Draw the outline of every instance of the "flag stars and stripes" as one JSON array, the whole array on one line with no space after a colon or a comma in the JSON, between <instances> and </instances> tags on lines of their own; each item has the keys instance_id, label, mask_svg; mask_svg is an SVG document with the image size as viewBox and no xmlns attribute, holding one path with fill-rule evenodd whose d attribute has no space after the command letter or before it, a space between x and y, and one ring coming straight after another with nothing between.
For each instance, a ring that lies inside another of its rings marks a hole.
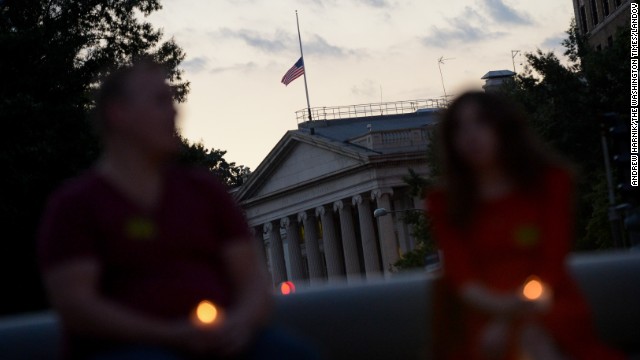
<instances>
[{"instance_id":1,"label":"flag stars and stripes","mask_svg":"<svg viewBox=\"0 0 640 360\"><path fill-rule=\"evenodd\" d=\"M302 56L285 74L282 78L281 82L285 85L287 85L299 77L304 74L304 64Z\"/></svg>"}]
</instances>

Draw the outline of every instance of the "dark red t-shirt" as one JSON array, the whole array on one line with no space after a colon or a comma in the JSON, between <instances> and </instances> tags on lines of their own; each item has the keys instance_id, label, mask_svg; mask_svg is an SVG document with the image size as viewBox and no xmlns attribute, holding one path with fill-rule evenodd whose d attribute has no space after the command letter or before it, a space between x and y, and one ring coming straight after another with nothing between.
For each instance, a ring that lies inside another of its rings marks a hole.
<instances>
[{"instance_id":1,"label":"dark red t-shirt","mask_svg":"<svg viewBox=\"0 0 640 360\"><path fill-rule=\"evenodd\" d=\"M159 204L153 211L145 210L132 201L106 178L92 170L68 182L53 194L44 215L39 234L38 256L43 271L79 258L92 258L98 261L101 267L99 286L101 294L117 303L151 317L166 319L186 318L202 299L209 299L224 308L233 302L232 288L221 262L222 248L231 241L245 241L250 238L246 221L241 211L222 184L206 171L197 169L174 167L167 170ZM70 334L72 340L82 334Z\"/></svg>"}]
</instances>

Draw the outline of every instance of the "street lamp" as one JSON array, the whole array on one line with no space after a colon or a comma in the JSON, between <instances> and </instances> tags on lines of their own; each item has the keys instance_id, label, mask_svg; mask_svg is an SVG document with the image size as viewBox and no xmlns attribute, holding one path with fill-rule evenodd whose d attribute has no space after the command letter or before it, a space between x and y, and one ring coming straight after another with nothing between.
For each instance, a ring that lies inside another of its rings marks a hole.
<instances>
[{"instance_id":1,"label":"street lamp","mask_svg":"<svg viewBox=\"0 0 640 360\"><path fill-rule=\"evenodd\" d=\"M388 215L388 214L401 212L414 211L420 211L423 209L416 209L418 208L400 210L394 211L390 211L384 208L378 208L374 210L373 214L375 218Z\"/></svg>"}]
</instances>

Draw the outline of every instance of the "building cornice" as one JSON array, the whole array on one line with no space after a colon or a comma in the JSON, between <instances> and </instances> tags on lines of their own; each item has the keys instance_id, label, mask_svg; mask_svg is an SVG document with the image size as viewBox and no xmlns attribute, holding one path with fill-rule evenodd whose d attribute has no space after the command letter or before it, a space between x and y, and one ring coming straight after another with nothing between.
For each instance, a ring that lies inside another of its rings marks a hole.
<instances>
[{"instance_id":1,"label":"building cornice","mask_svg":"<svg viewBox=\"0 0 640 360\"><path fill-rule=\"evenodd\" d=\"M241 206L245 207L258 205L289 193L293 193L317 186L319 183L326 182L358 172L384 168L391 168L418 161L422 161L426 162L427 157L425 152L413 152L409 153L397 153L381 155L370 157L368 162L349 167L340 170L326 175L302 182L292 186L259 196L240 200Z\"/></svg>"},{"instance_id":2,"label":"building cornice","mask_svg":"<svg viewBox=\"0 0 640 360\"><path fill-rule=\"evenodd\" d=\"M305 143L323 149L366 163L369 161L369 155L365 154L361 151L357 151L337 142L317 136L305 134L295 130L289 130L281 139L265 158L251 175L246 183L239 189L235 195L236 199L241 202L249 196L255 194L268 179L270 174L274 172L282 162L298 143ZM373 154L377 152L369 151Z\"/></svg>"}]
</instances>

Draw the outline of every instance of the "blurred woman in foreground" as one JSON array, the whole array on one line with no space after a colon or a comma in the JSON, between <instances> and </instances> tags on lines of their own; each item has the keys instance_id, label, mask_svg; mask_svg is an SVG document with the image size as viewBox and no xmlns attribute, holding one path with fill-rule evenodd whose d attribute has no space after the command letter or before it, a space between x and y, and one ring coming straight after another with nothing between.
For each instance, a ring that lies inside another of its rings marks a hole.
<instances>
[{"instance_id":1,"label":"blurred woman in foreground","mask_svg":"<svg viewBox=\"0 0 640 360\"><path fill-rule=\"evenodd\" d=\"M619 359L620 355L597 341L588 308L577 287L565 268L565 258L573 241L573 195L574 181L570 171L554 156L546 151L532 135L523 116L513 104L497 96L480 92L469 92L460 96L450 105L440 125L440 147L444 168L442 185L428 193L427 207L436 240L444 256L444 287L454 295L442 304L459 301L459 312L447 316L441 323L450 332L440 333L443 337L439 357L452 359Z\"/></svg>"}]
</instances>

